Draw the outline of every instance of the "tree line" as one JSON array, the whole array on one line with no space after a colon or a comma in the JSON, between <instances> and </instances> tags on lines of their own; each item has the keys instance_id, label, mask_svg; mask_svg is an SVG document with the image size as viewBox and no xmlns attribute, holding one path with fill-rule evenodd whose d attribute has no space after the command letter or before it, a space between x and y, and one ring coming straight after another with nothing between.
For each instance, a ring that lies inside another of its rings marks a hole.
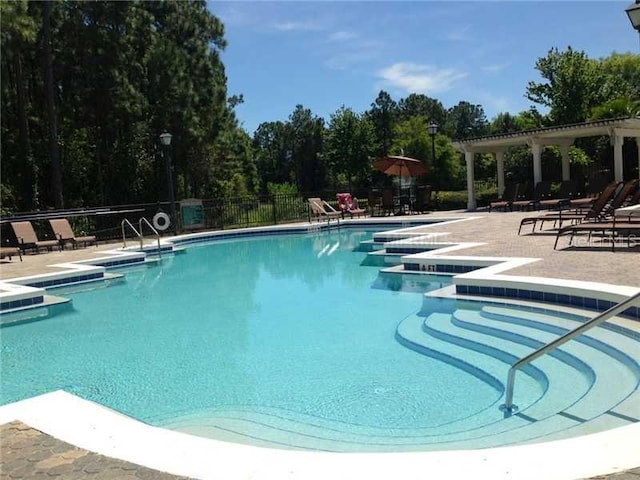
<instances>
[{"instance_id":1,"label":"tree line","mask_svg":"<svg viewBox=\"0 0 640 480\"><path fill-rule=\"evenodd\" d=\"M157 137L166 130L173 134L172 156L177 197L217 197L367 188L389 180L370 168L371 159L388 154L403 154L420 159L433 171L425 180L442 188L464 188L464 168L451 140L640 113L640 55L614 53L603 59L591 59L582 51L552 49L535 63L542 82L530 82L524 95L534 104L530 110L513 115L505 112L488 121L482 106L463 101L448 109L439 100L418 93L396 100L382 90L364 113L342 106L326 120L299 104L286 121L262 122L252 136L239 125L234 108L243 101L242 95L229 95L221 52L225 49L224 24L207 9L205 1L67 1L43 2L19 0L0 3L1 39L1 198L3 214L17 211L154 202L168 199L164 160ZM575 165L605 161L610 151L602 138L577 141L570 154ZM507 152L506 161L514 175L528 175L528 150L515 148ZM476 165L476 177L490 179L496 174L492 158L485 156ZM428 127L433 122L439 126L433 157ZM543 153L543 161L560 157L551 147ZM536 106L549 110L544 115Z\"/></svg>"}]
</instances>

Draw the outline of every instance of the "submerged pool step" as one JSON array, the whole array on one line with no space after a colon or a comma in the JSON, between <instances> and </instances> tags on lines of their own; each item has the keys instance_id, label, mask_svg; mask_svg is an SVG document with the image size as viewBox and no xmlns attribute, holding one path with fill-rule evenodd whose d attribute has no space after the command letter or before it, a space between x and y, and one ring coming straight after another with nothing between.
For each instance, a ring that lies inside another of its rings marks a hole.
<instances>
[{"instance_id":1,"label":"submerged pool step","mask_svg":"<svg viewBox=\"0 0 640 480\"><path fill-rule=\"evenodd\" d=\"M594 378L588 366L571 355L561 355L562 358L551 356L542 357L532 364L525 366L517 376L520 402L517 402L521 412L537 420L547 417L571 406L589 391L593 384ZM500 381L506 383L508 370L513 363L540 346L542 342L531 338L527 339L517 336L506 338L494 335L489 331L482 332L469 330L456 325L456 316L472 315L476 313L456 311L453 315L446 318L430 315L425 323L425 331L430 335L479 353L489 358L499 361L501 372ZM519 390L524 384L523 379L527 378L527 374L532 376L545 387L544 397L532 403L526 390ZM573 378L570 385L565 382L565 378Z\"/></svg>"},{"instance_id":2,"label":"submerged pool step","mask_svg":"<svg viewBox=\"0 0 640 480\"><path fill-rule=\"evenodd\" d=\"M622 352L595 338L586 339L582 341L570 341L533 362L535 365L548 355L570 364L582 373L590 376L592 383L588 393L574 404L563 410L564 414L587 420L596 417L612 406L624 400L638 385L638 370L633 368L633 360ZM504 322L487 318L476 312L460 310L454 313L453 321L457 326L472 331L527 344L534 348L538 348L558 338L558 334L539 328L537 324L524 322L508 324ZM559 380L572 386L576 377L566 377ZM518 403L517 374L514 403ZM545 406L550 395L546 394L543 402ZM611 384L611 378L616 378L615 386ZM602 398L607 398L607 404L603 405Z\"/></svg>"}]
</instances>

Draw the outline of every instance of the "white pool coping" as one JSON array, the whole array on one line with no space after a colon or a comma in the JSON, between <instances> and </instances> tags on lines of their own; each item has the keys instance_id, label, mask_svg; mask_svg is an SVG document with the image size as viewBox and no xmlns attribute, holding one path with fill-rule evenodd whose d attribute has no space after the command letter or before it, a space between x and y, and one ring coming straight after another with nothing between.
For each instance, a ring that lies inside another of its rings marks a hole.
<instances>
[{"instance_id":1,"label":"white pool coping","mask_svg":"<svg viewBox=\"0 0 640 480\"><path fill-rule=\"evenodd\" d=\"M150 426L94 403L62 391L54 392L0 407L0 424L18 420L36 429L81 448L169 473L203 479L249 479L262 480L303 479L307 480L348 479L460 479L471 474L478 479L574 479L627 470L640 465L640 452L637 441L640 436L640 423L594 434L563 440L529 445L473 450L395 453L335 453L280 450L223 442Z\"/></svg>"},{"instance_id":2,"label":"white pool coping","mask_svg":"<svg viewBox=\"0 0 640 480\"><path fill-rule=\"evenodd\" d=\"M426 452L375 453L338 453L280 450L225 442L154 427L63 391L57 391L0 407L0 424L17 420L61 440L91 451L169 473L204 479L318 479L422 479L426 478L455 479L471 475L479 479L576 479L623 471L640 466L640 423L569 439L526 445L485 449ZM499 275L504 271L535 259L492 257L470 257L442 256L471 245L448 246L440 251L440 258L491 263L490 267L455 276L482 282L497 280L520 284L520 288L550 285L578 290L594 295L604 293L612 299L631 294L639 289L597 283ZM416 255L427 257L439 255L434 251Z\"/></svg>"}]
</instances>

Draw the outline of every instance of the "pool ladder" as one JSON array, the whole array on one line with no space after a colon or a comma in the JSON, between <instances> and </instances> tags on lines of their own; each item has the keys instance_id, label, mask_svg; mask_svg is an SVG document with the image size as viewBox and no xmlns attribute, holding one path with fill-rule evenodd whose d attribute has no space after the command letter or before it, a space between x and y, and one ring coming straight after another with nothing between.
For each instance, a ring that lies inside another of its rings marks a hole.
<instances>
[{"instance_id":1,"label":"pool ladder","mask_svg":"<svg viewBox=\"0 0 640 480\"><path fill-rule=\"evenodd\" d=\"M123 248L126 248L126 229L127 225L131 231L138 237L140 244L140 250L143 251L143 244L144 238L142 233L144 225L146 224L156 237L158 248L158 254L160 258L162 257L161 252L160 240L160 236L158 232L145 217L141 217L138 224L138 229L136 229L130 221L126 218L122 220L121 225L123 241Z\"/></svg>"},{"instance_id":2,"label":"pool ladder","mask_svg":"<svg viewBox=\"0 0 640 480\"><path fill-rule=\"evenodd\" d=\"M597 326L632 306L640 301L640 291L625 300L596 316L580 326L570 331L551 342L541 347L530 354L520 359L511 366L508 372L505 403L500 408L506 415L510 415L513 411L517 410L517 406L513 404L513 395L515 383L515 374L517 370L536 359L590 329Z\"/></svg>"}]
</instances>

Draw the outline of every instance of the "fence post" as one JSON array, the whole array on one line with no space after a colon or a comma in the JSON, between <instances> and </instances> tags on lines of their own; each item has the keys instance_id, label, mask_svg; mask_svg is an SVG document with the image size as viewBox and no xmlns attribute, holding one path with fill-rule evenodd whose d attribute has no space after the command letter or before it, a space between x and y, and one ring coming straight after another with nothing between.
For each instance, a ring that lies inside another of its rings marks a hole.
<instances>
[{"instance_id":1,"label":"fence post","mask_svg":"<svg viewBox=\"0 0 640 480\"><path fill-rule=\"evenodd\" d=\"M278 222L276 207L276 195L269 195L269 199L272 207L273 219L273 224L277 226Z\"/></svg>"}]
</instances>

